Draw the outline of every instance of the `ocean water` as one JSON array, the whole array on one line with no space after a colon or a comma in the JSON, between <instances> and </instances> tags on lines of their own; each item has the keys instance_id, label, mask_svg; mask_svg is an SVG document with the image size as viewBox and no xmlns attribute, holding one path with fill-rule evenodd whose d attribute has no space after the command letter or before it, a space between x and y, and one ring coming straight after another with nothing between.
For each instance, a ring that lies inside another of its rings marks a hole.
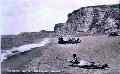
<instances>
[{"instance_id":1,"label":"ocean water","mask_svg":"<svg viewBox=\"0 0 120 74\"><path fill-rule=\"evenodd\" d=\"M1 50L0 61L1 63L4 59L5 60L9 57L17 54L22 52L26 52L32 50L32 48L39 47L43 46L50 42L48 38L44 38L41 42L38 43L28 44L17 47L13 47L12 49L8 50Z\"/></svg>"}]
</instances>

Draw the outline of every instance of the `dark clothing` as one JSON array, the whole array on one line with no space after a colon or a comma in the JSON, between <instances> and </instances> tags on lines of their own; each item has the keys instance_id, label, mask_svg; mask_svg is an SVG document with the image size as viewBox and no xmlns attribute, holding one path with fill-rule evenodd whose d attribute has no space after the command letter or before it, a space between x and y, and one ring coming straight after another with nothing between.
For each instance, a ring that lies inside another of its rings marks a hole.
<instances>
[{"instance_id":1,"label":"dark clothing","mask_svg":"<svg viewBox=\"0 0 120 74\"><path fill-rule=\"evenodd\" d=\"M74 64L79 64L80 63L77 58L77 55L75 54L73 54L73 60L71 62Z\"/></svg>"}]
</instances>

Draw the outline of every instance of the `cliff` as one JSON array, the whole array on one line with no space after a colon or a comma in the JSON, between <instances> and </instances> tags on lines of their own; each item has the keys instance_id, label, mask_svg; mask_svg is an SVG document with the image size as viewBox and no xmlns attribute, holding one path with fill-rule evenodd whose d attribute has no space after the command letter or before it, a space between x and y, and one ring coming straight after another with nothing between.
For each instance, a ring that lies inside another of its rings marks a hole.
<instances>
[{"instance_id":1,"label":"cliff","mask_svg":"<svg viewBox=\"0 0 120 74\"><path fill-rule=\"evenodd\" d=\"M105 5L93 6L83 7L77 10L75 10L71 13L68 14L68 18L66 22L64 23L59 23L55 25L54 29L57 34L68 34L72 35L81 33L82 32L93 34L108 34L109 32L116 31L118 32L120 29L120 4L115 4L117 5Z\"/></svg>"},{"instance_id":2,"label":"cliff","mask_svg":"<svg viewBox=\"0 0 120 74\"><path fill-rule=\"evenodd\" d=\"M54 37L55 35L54 31L47 31L43 30L39 32L24 32L17 35L2 35L1 38L1 49L2 49L6 50L11 48L14 47L20 46L26 44L28 44L39 41L43 38L48 37Z\"/></svg>"}]
</instances>

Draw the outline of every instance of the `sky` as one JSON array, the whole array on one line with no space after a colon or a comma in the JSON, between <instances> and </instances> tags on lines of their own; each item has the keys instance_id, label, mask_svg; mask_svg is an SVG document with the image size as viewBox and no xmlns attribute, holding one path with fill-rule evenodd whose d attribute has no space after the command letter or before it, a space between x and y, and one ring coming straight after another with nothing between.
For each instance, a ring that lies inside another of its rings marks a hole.
<instances>
[{"instance_id":1,"label":"sky","mask_svg":"<svg viewBox=\"0 0 120 74\"><path fill-rule=\"evenodd\" d=\"M74 10L81 8L79 7L93 6L98 5L102 5L107 4L105 5L114 4L118 4L119 2L119 0L0 0L0 34L6 34L4 35L11 34L19 34L21 32L37 32L41 30L46 30L50 31L54 30L54 25L57 23L64 23L67 19L67 14L73 11Z\"/></svg>"}]
</instances>

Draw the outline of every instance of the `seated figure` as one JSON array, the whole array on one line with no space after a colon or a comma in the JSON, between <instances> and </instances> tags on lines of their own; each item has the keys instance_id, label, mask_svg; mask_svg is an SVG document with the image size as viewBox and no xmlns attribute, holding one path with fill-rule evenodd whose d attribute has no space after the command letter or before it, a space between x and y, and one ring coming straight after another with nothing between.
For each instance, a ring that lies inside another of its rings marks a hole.
<instances>
[{"instance_id":1,"label":"seated figure","mask_svg":"<svg viewBox=\"0 0 120 74\"><path fill-rule=\"evenodd\" d=\"M64 41L62 37L59 37L58 39L58 43L61 44L65 43L64 42Z\"/></svg>"},{"instance_id":2,"label":"seated figure","mask_svg":"<svg viewBox=\"0 0 120 74\"><path fill-rule=\"evenodd\" d=\"M77 55L75 54L73 54L73 60L69 62L71 62L73 64L79 64L80 63L77 58Z\"/></svg>"}]
</instances>

